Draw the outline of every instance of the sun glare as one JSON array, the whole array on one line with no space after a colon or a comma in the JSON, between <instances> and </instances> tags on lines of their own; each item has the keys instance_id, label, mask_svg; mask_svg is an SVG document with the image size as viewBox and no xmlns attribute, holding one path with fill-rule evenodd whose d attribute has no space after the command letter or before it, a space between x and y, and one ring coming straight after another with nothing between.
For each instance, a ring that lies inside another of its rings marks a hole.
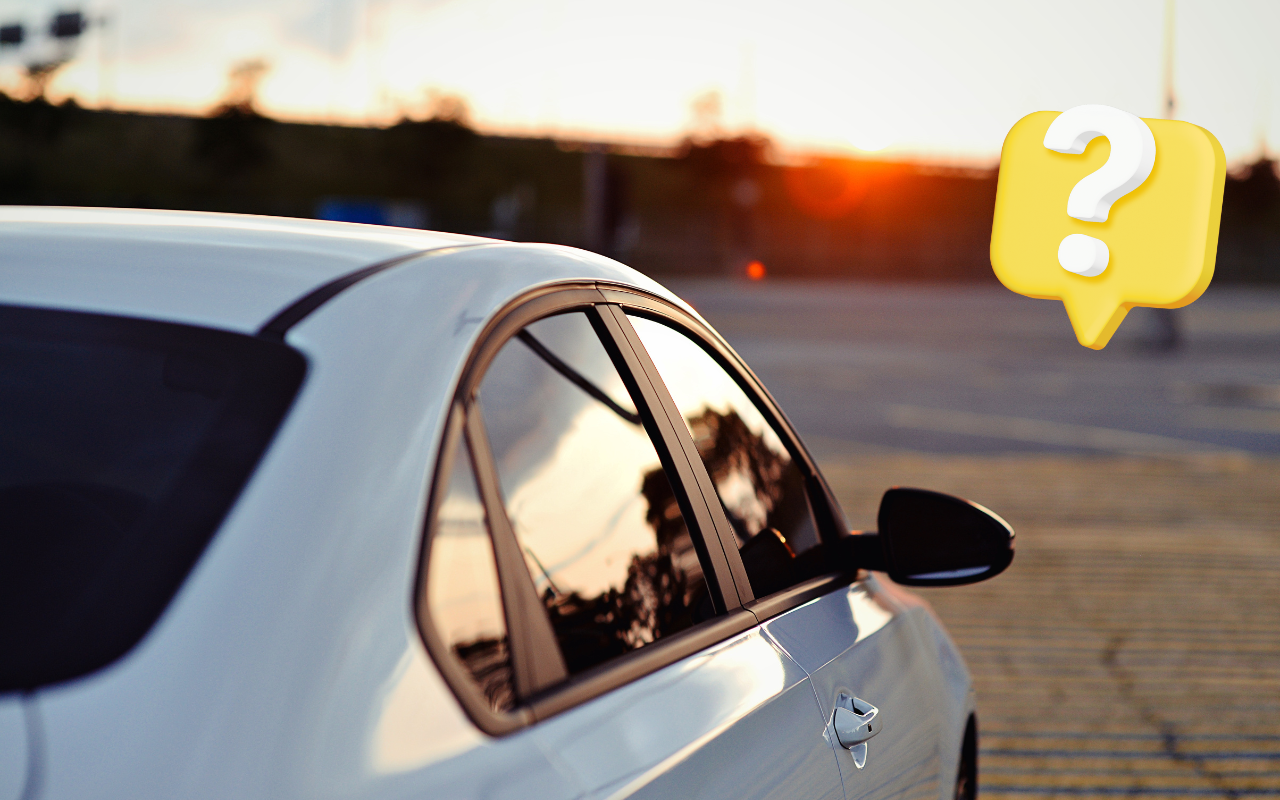
<instances>
[{"instance_id":1,"label":"sun glare","mask_svg":"<svg viewBox=\"0 0 1280 800\"><path fill-rule=\"evenodd\" d=\"M427 114L431 91L466 97L476 127L490 133L675 144L691 131L691 100L714 90L723 102L715 128L724 134L758 131L788 149L857 155L993 158L1010 124L1029 111L1099 101L1147 114L1157 110L1159 49L1159 4L1124 4L1111 29L1094 31L1085 18L1061 21L1058 33L1033 42L1013 32L1044 25L1053 15L1033 4L987 2L970 5L927 0L905 3L848 3L802 0L783 6L755 0L728 6L717 0L653 0L641 6L583 0L455 0L304 3L282 0L230 4L201 0L169 5L143 0L117 0L110 27L90 28L78 56L48 84L48 100L139 111L203 114L218 106L234 64L260 58L270 65L256 100L262 114L284 120L385 126ZM1219 12L1210 0L1184 0L1187 14L1219 26L1181 27L1179 51L1197 59L1179 66L1179 115L1214 130L1232 157L1256 157L1260 133L1280 129L1276 84L1280 49L1267 46L1263 31L1274 29L1280 4L1241 0L1233 11ZM0 55L0 91L22 96L28 52L7 45ZM1096 35L1101 61L1079 74L1054 68L1076 41ZM1234 46L1226 33L1244 27L1255 31ZM8 0L5 22L20 20L18 0ZM1243 26L1266 9L1268 20ZM1117 46L1137 35L1135 49Z\"/></svg>"},{"instance_id":2,"label":"sun glare","mask_svg":"<svg viewBox=\"0 0 1280 800\"><path fill-rule=\"evenodd\" d=\"M888 136L863 133L859 132L849 137L852 145L857 149L864 152L877 152L886 149L895 143Z\"/></svg>"},{"instance_id":3,"label":"sun glare","mask_svg":"<svg viewBox=\"0 0 1280 800\"><path fill-rule=\"evenodd\" d=\"M854 125L847 135L848 142L857 150L870 153L881 151L895 144L896 136L883 124L876 120L861 120L858 124Z\"/></svg>"}]
</instances>

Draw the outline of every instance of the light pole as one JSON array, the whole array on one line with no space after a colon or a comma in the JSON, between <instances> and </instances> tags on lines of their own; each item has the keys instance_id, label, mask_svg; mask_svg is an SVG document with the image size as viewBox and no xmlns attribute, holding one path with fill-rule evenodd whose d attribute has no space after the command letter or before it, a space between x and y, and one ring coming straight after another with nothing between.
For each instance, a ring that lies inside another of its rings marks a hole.
<instances>
[{"instance_id":1,"label":"light pole","mask_svg":"<svg viewBox=\"0 0 1280 800\"><path fill-rule=\"evenodd\" d=\"M1176 102L1174 88L1175 5L1175 0L1165 0L1163 63L1163 115L1165 119L1171 120L1175 118ZM1177 316L1174 309L1162 308L1153 308L1154 329L1152 343L1155 348L1164 351L1175 351L1181 346L1181 335Z\"/></svg>"}]
</instances>

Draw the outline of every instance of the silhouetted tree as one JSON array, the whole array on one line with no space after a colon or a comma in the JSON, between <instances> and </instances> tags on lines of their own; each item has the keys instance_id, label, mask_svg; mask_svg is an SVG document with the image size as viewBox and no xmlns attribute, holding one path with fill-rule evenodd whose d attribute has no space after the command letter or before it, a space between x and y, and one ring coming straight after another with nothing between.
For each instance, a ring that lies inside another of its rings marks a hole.
<instances>
[{"instance_id":1,"label":"silhouetted tree","mask_svg":"<svg viewBox=\"0 0 1280 800\"><path fill-rule=\"evenodd\" d=\"M199 121L196 131L194 151L195 157L211 166L216 179L235 177L266 164L272 159L266 135L274 122L261 114L256 107L257 88L270 67L262 59L253 59L233 65L228 77L228 85L223 99L208 117Z\"/></svg>"},{"instance_id":2,"label":"silhouetted tree","mask_svg":"<svg viewBox=\"0 0 1280 800\"><path fill-rule=\"evenodd\" d=\"M1277 176L1275 160L1264 157L1243 169L1240 177L1229 181L1224 196L1224 214L1230 214L1245 220L1256 220L1275 215L1280 208L1280 176Z\"/></svg>"},{"instance_id":3,"label":"silhouetted tree","mask_svg":"<svg viewBox=\"0 0 1280 800\"><path fill-rule=\"evenodd\" d=\"M1275 161L1264 157L1227 179L1224 192L1218 266L1215 272L1220 276L1251 281L1273 281L1280 278L1280 178L1277 174Z\"/></svg>"}]
</instances>

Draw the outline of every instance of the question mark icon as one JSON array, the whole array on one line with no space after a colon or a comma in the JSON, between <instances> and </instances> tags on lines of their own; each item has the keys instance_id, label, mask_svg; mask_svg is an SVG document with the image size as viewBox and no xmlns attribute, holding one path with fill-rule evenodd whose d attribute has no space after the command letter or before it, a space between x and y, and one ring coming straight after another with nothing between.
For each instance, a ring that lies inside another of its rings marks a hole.
<instances>
[{"instance_id":1,"label":"question mark icon","mask_svg":"<svg viewBox=\"0 0 1280 800\"><path fill-rule=\"evenodd\" d=\"M1100 105L1082 105L1062 113L1051 123L1044 136L1044 147L1063 154L1082 154L1094 138L1105 135L1111 146L1109 158L1103 166L1077 182L1070 193L1067 204L1067 215L1083 221L1106 222L1111 207L1117 200L1141 186L1153 169L1156 152L1155 139L1148 125L1137 116L1112 107ZM1104 241L1084 234L1070 234L1061 241L1058 251L1059 264L1068 271L1086 277L1094 277L1103 273L1109 262L1110 252Z\"/></svg>"},{"instance_id":2,"label":"question mark icon","mask_svg":"<svg viewBox=\"0 0 1280 800\"><path fill-rule=\"evenodd\" d=\"M1140 118L1107 106L1085 105L1064 112L1034 111L1015 122L1002 144L989 254L995 275L1005 287L1026 297L1061 300L1080 345L1094 349L1103 349L1132 307L1181 308L1200 298L1212 279L1218 246L1226 161L1220 142L1210 132L1189 122ZM1094 142L1100 135L1110 141L1106 147Z\"/></svg>"}]
</instances>

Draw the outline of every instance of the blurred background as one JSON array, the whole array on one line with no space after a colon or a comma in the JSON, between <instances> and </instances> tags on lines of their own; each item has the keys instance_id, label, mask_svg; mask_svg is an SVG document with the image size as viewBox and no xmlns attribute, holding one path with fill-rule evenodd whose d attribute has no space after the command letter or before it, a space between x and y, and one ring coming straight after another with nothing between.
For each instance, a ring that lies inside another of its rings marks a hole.
<instances>
[{"instance_id":1,"label":"blurred background","mask_svg":"<svg viewBox=\"0 0 1280 800\"><path fill-rule=\"evenodd\" d=\"M115 0L109 3L0 0L0 203L98 205L249 212L426 228L588 247L652 274L691 301L755 367L816 453L855 527L873 529L879 493L894 483L953 492L995 508L1017 528L1019 556L1008 573L986 584L927 593L975 672L983 734L982 792L1010 796L1280 796L1280 185L1273 156L1280 141L1280 4L1264 0L1079 0L1068 5L1004 0L793 0L787 4L720 0L251 0ZM1174 313L1135 309L1104 352L1079 347L1060 303L1017 297L994 282L987 254L1002 136L1025 113L1103 103L1147 117L1179 118L1209 128L1224 145L1229 165L1215 280L1202 300Z\"/></svg>"}]
</instances>

